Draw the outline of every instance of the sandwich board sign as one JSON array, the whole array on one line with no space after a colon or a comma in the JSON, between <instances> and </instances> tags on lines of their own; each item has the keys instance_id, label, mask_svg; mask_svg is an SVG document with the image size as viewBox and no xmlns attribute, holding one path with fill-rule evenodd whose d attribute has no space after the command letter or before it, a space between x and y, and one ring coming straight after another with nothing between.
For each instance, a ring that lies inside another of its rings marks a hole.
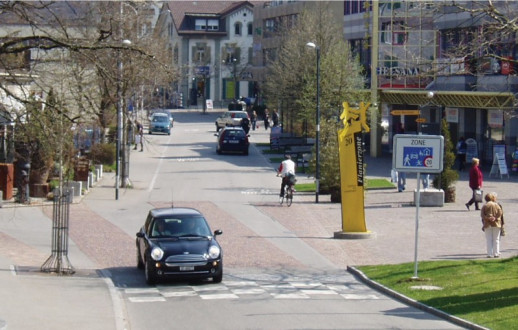
<instances>
[{"instance_id":1,"label":"sandwich board sign","mask_svg":"<svg viewBox=\"0 0 518 330\"><path fill-rule=\"evenodd\" d=\"M398 171L405 172L433 173L437 173L441 172L443 168L444 138L440 135L414 135L398 134L394 136L393 149L393 168Z\"/></svg>"}]
</instances>

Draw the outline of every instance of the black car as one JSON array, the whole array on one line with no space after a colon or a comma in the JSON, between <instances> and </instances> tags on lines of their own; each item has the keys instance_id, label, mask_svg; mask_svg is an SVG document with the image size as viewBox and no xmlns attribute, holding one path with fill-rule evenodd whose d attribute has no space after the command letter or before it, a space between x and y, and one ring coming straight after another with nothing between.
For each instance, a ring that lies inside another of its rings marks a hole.
<instances>
[{"instance_id":1,"label":"black car","mask_svg":"<svg viewBox=\"0 0 518 330\"><path fill-rule=\"evenodd\" d=\"M216 150L219 155L223 152L240 152L248 156L249 150L249 135L240 127L225 127L216 134L217 138L217 145Z\"/></svg>"},{"instance_id":2,"label":"black car","mask_svg":"<svg viewBox=\"0 0 518 330\"><path fill-rule=\"evenodd\" d=\"M207 221L199 211L191 208L158 208L150 210L144 225L136 235L137 264L140 269L144 268L146 282L151 285L164 278L189 279L197 279L212 278L215 283L221 282L223 275L223 263L222 250L215 237L222 234L222 230L217 230L212 233Z\"/></svg>"}]
</instances>

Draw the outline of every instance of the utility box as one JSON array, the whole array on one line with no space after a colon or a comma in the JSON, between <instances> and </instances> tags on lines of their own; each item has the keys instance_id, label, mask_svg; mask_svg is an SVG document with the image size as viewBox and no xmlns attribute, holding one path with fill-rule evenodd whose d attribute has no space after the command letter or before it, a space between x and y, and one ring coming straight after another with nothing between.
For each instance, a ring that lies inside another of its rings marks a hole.
<instances>
[{"instance_id":1,"label":"utility box","mask_svg":"<svg viewBox=\"0 0 518 330\"><path fill-rule=\"evenodd\" d=\"M10 200L13 196L14 174L14 165L11 163L0 163L0 190L3 192L2 197L3 200Z\"/></svg>"}]
</instances>

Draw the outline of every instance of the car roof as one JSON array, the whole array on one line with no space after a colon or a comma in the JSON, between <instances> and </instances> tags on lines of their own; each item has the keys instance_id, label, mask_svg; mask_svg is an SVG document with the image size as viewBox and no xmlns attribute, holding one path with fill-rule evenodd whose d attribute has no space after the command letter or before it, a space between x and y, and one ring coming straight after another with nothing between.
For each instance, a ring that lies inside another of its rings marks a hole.
<instances>
[{"instance_id":1,"label":"car roof","mask_svg":"<svg viewBox=\"0 0 518 330\"><path fill-rule=\"evenodd\" d=\"M182 215L183 216L202 216L201 212L197 210L192 208L176 207L169 207L165 208L157 208L150 210L151 215L154 217L176 216Z\"/></svg>"},{"instance_id":2,"label":"car roof","mask_svg":"<svg viewBox=\"0 0 518 330\"><path fill-rule=\"evenodd\" d=\"M156 112L151 115L153 116L170 116L166 113L160 112Z\"/></svg>"}]
</instances>

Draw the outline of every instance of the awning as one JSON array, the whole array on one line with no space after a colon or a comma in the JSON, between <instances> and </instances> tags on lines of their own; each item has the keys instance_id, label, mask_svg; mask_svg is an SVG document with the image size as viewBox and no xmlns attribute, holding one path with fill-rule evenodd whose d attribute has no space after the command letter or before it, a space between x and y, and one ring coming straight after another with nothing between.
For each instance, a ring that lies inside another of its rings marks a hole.
<instances>
[{"instance_id":1,"label":"awning","mask_svg":"<svg viewBox=\"0 0 518 330\"><path fill-rule=\"evenodd\" d=\"M404 104L421 106L430 104L456 108L494 109L497 110L513 110L517 108L516 99L514 94L510 92L486 92L464 91L433 91L434 95L432 99L428 97L429 90L407 90L383 89L379 91L380 101L385 103L394 104Z\"/></svg>"}]
</instances>

